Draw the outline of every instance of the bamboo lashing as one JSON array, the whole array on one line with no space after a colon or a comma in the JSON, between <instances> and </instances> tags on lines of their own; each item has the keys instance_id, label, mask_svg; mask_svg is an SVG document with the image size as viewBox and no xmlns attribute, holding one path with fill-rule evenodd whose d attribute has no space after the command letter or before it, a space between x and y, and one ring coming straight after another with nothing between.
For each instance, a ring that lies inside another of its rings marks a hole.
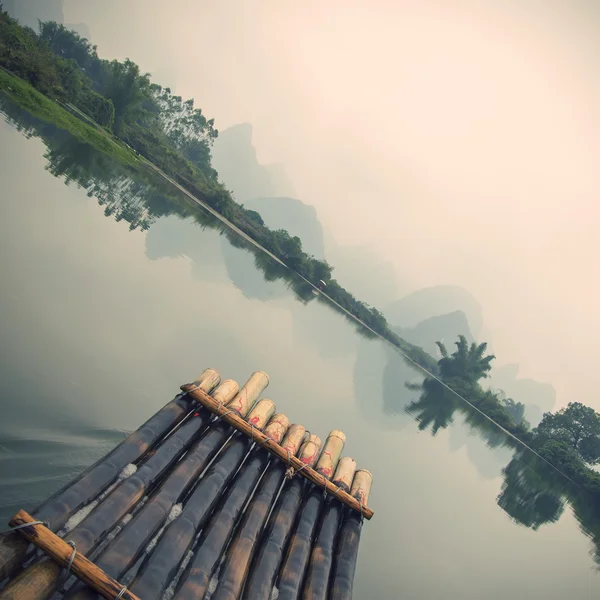
<instances>
[{"instance_id":1,"label":"bamboo lashing","mask_svg":"<svg viewBox=\"0 0 600 600\"><path fill-rule=\"evenodd\" d=\"M183 392L110 453L36 510L53 516L49 527L43 528L52 546L43 557L34 559L13 579L10 574L34 553L26 540L40 525L28 525L26 531L10 533L7 545L0 537L0 580L3 567L10 576L0 591L0 600L47 600L60 584L64 600L93 600L98 592L106 598L136 598L159 600L165 593L176 600L191 600L204 595L209 588L214 600L268 600L276 583L281 599L350 600L362 523L374 514L366 505L373 476L368 471L356 470L355 460L341 456L347 437L339 430L331 431L320 453L321 440L276 411L273 401L265 399L256 402L269 383L268 374L257 370L240 390L235 380L221 380L215 369L207 369L192 383L180 387ZM65 579L60 567L82 559L89 574L71 571L80 580ZM21 523L24 517L39 523L46 519L20 511L10 524ZM60 527L77 511L77 515L55 536L51 527ZM117 469L127 457L135 468ZM90 584L89 571L98 579ZM57 552L54 537L61 543Z\"/></svg>"},{"instance_id":2,"label":"bamboo lashing","mask_svg":"<svg viewBox=\"0 0 600 600\"><path fill-rule=\"evenodd\" d=\"M67 567L70 563L70 569L76 576L94 589L98 593L109 600L119 598L123 600L138 600L140 599L119 583L107 575L92 562L43 525L37 524L19 529L19 533L43 551L62 567ZM37 521L33 517L21 509L11 520L9 524L13 527Z\"/></svg>"},{"instance_id":3,"label":"bamboo lashing","mask_svg":"<svg viewBox=\"0 0 600 600\"><path fill-rule=\"evenodd\" d=\"M242 438L244 443L239 445L240 440L236 440L239 451L233 460L233 464L226 463L232 451L236 452L236 441L232 440L229 446L220 456L212 471L218 473L214 486L210 475L203 479L184 506L181 516L168 526L153 552L144 563L131 587L134 592L145 600L159 598L176 572L179 564L189 549L198 530L205 524L213 509L220 499L223 489L232 478L248 450L250 442L247 438ZM275 411L275 405L271 400L263 399L254 406L247 417L258 431L263 429ZM219 471L219 464L227 464L223 472ZM247 411L249 406L247 403L241 410ZM236 482L241 478L238 474Z\"/></svg>"},{"instance_id":4,"label":"bamboo lashing","mask_svg":"<svg viewBox=\"0 0 600 600\"><path fill-rule=\"evenodd\" d=\"M201 410L196 412L178 429L170 436L166 438L153 455L132 475L120 483L112 493L75 528L65 536L66 541L74 542L83 554L87 554L95 549L105 536L144 496L155 485L171 470L180 458L199 437L210 417L210 412ZM0 592L0 600L17 600L35 599L39 600L49 597L56 587L60 573L55 563L42 559L28 566Z\"/></svg>"},{"instance_id":5,"label":"bamboo lashing","mask_svg":"<svg viewBox=\"0 0 600 600\"><path fill-rule=\"evenodd\" d=\"M324 494L317 488L313 488L309 493L302 506L281 567L279 582L279 599L284 600L297 600L301 591L305 573L308 567L314 534L325 498ZM345 443L345 435L341 432L334 430L329 434L315 468L322 470L327 478L331 477L339 461L339 457ZM339 503L334 502L338 506L342 507ZM336 485L336 489L341 486Z\"/></svg>"},{"instance_id":6,"label":"bamboo lashing","mask_svg":"<svg viewBox=\"0 0 600 600\"><path fill-rule=\"evenodd\" d=\"M182 496L197 478L214 455L221 449L232 429L225 423L217 423L207 431L181 461L158 490L135 516L129 526L95 558L96 565L112 577L120 579L151 540L164 522L175 503L180 502ZM239 387L235 381L225 380L212 393L214 398L226 404L237 394ZM93 600L94 594L90 589L81 585L76 585L67 596L70 600Z\"/></svg>"},{"instance_id":7,"label":"bamboo lashing","mask_svg":"<svg viewBox=\"0 0 600 600\"><path fill-rule=\"evenodd\" d=\"M252 436L252 427L233 412L229 413L225 408L205 392L191 384L186 384L180 387L183 391L213 413L220 416L236 429L253 438L255 443L287 463L296 470L296 473L318 486L325 489L327 493L334 496L344 504L363 515L366 520L372 519L374 513L369 507L363 506L358 501L345 491L340 489L323 475L303 463L296 457L290 456L288 461L288 454L277 444L260 432L255 432ZM330 468L327 463L324 468Z\"/></svg>"},{"instance_id":8,"label":"bamboo lashing","mask_svg":"<svg viewBox=\"0 0 600 600\"><path fill-rule=\"evenodd\" d=\"M176 398L168 403L138 429L133 432L107 455L83 472L77 479L55 494L32 512L37 519L48 522L51 530L58 531L73 514L100 495L119 475L126 465L137 462L162 440L167 433L176 426L196 407L189 397L184 395ZM28 545L21 536L11 533L0 538L0 581L13 574L28 556L27 549ZM220 374L215 369L207 369L193 382L197 387L208 393L220 382Z\"/></svg>"}]
</instances>

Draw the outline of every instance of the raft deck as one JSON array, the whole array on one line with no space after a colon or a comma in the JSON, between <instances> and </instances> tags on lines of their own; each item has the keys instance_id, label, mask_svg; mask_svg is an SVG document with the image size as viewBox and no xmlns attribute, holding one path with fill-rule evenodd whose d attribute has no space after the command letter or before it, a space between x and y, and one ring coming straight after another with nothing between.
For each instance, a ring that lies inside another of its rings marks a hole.
<instances>
[{"instance_id":1,"label":"raft deck","mask_svg":"<svg viewBox=\"0 0 600 600\"><path fill-rule=\"evenodd\" d=\"M275 402L260 397L270 381L265 372L255 371L241 389L234 380L222 380L217 370L207 369L192 383L181 386L182 392L102 459L32 512L19 511L9 523L16 530L0 536L0 600L44 600L53 596L74 600L93 600L98 594L108 599L179 600L210 598L214 600L290 598L351 599L362 522L374 515L367 502L372 482L371 472L357 468L353 458L341 457L346 438L342 431L331 431L323 445L320 438L276 411Z\"/></svg>"}]
</instances>

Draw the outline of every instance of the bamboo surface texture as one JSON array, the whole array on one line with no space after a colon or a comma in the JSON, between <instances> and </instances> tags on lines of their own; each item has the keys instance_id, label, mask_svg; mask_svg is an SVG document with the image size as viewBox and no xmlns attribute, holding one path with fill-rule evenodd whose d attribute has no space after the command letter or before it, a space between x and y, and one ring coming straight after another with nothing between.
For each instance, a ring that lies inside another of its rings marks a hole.
<instances>
[{"instance_id":1,"label":"bamboo surface texture","mask_svg":"<svg viewBox=\"0 0 600 600\"><path fill-rule=\"evenodd\" d=\"M227 550L223 566L220 570L217 588L212 596L212 600L236 600L240 595L254 553L274 499L284 480L286 472L286 464L274 460L261 480L257 489ZM288 434L281 444L284 449L289 450L292 455L296 455L305 433L305 427L296 425L288 429ZM307 456L303 453L307 447L308 443L301 447L299 457L300 461ZM309 447L309 456L313 453Z\"/></svg>"},{"instance_id":2,"label":"bamboo surface texture","mask_svg":"<svg viewBox=\"0 0 600 600\"><path fill-rule=\"evenodd\" d=\"M95 563L110 576L119 580L138 558L167 518L174 505L182 499L212 458L221 448L231 432L231 428L228 424L220 422L211 427L190 450L173 471L161 485L159 489L136 515L124 531L96 557ZM238 392L239 386L234 380L225 380L211 393L214 398L225 403L231 400ZM93 600L95 594L86 586L80 584L72 587L66 597L70 600Z\"/></svg>"},{"instance_id":3,"label":"bamboo surface texture","mask_svg":"<svg viewBox=\"0 0 600 600\"><path fill-rule=\"evenodd\" d=\"M120 594L121 600L140 600L128 590L122 591L124 586L108 576L93 563L87 559L79 552L75 551L70 570L80 579L90 586L106 599L113 600ZM43 525L39 524L20 529L19 533L42 550L62 567L67 567L73 554L73 548ZM27 523L31 523L37 520L24 511L20 511L9 523L13 527Z\"/></svg>"},{"instance_id":4,"label":"bamboo surface texture","mask_svg":"<svg viewBox=\"0 0 600 600\"><path fill-rule=\"evenodd\" d=\"M192 544L197 533L205 524L212 511L220 500L223 490L231 483L236 472L250 448L251 441L241 434L237 433L213 464L185 504L181 516L168 526L155 549L142 566L132 586L132 590L145 600L152 600L160 598L163 592L176 573L179 565ZM262 430L274 412L275 406L271 400L261 400L249 413L248 418L258 430ZM231 486L237 486L240 480L239 476ZM273 435L279 435L280 427Z\"/></svg>"},{"instance_id":5,"label":"bamboo surface texture","mask_svg":"<svg viewBox=\"0 0 600 600\"><path fill-rule=\"evenodd\" d=\"M262 537L255 558L250 567L243 595L244 600L270 600L272 591L284 553L290 538L295 520L301 505L306 486L311 485L302 479L295 476L284 488L277 501Z\"/></svg>"},{"instance_id":6,"label":"bamboo surface texture","mask_svg":"<svg viewBox=\"0 0 600 600\"><path fill-rule=\"evenodd\" d=\"M103 538L143 497L154 484L171 469L185 451L197 438L208 421L208 411L198 411L173 434L165 440L157 450L136 473L124 480L96 509L65 537L66 541L74 542L81 553L86 554L92 551ZM0 600L39 600L49 597L57 585L60 571L55 563L46 559L42 559L28 566L0 592Z\"/></svg>"},{"instance_id":7,"label":"bamboo surface texture","mask_svg":"<svg viewBox=\"0 0 600 600\"><path fill-rule=\"evenodd\" d=\"M343 506L334 500L330 500L326 505L319 523L311 553L302 594L303 600L326 600L330 575L334 556L334 546L338 532ZM351 457L344 457L338 463L332 482L349 492L355 475L356 463Z\"/></svg>"},{"instance_id":8,"label":"bamboo surface texture","mask_svg":"<svg viewBox=\"0 0 600 600\"><path fill-rule=\"evenodd\" d=\"M57 531L78 510L95 499L108 485L115 481L125 466L138 461L158 443L195 408L195 404L190 397L185 395L174 399L168 403L108 454L85 471L81 476L47 500L32 513L37 519L48 522L50 530ZM0 537L0 581L14 573L26 559L28 545L22 536L12 533ZM213 369L208 369L193 383L205 392L209 392L219 383L220 375Z\"/></svg>"},{"instance_id":9,"label":"bamboo surface texture","mask_svg":"<svg viewBox=\"0 0 600 600\"><path fill-rule=\"evenodd\" d=\"M287 463L296 470L298 474L316 485L326 489L328 494L333 495L345 505L362 514L364 518L368 520L372 518L374 513L369 507L361 505L359 501L327 479L327 477L308 467L297 458L289 455L281 446L260 432L258 432L234 412L229 412L223 405L216 401L204 391L191 384L186 384L180 388L214 414L221 415L223 419L235 428L251 438L260 446Z\"/></svg>"},{"instance_id":10,"label":"bamboo surface texture","mask_svg":"<svg viewBox=\"0 0 600 600\"><path fill-rule=\"evenodd\" d=\"M326 600L330 573L333 560L334 545L339 527L343 507L340 503L330 500L325 506L322 516L318 525L312 548L302 593L302 600Z\"/></svg>"},{"instance_id":11,"label":"bamboo surface texture","mask_svg":"<svg viewBox=\"0 0 600 600\"><path fill-rule=\"evenodd\" d=\"M344 518L338 535L338 539L333 558L332 570L329 585L329 600L352 600L353 584L363 521L354 511L348 511ZM366 505L373 480L372 474L368 470L360 469L355 474L352 484L350 493Z\"/></svg>"},{"instance_id":12,"label":"bamboo surface texture","mask_svg":"<svg viewBox=\"0 0 600 600\"><path fill-rule=\"evenodd\" d=\"M286 545L290 538L293 525L301 503L303 492L308 483L290 473L292 479L284 482L284 487L279 496L257 546L250 555L255 554L253 562L248 559L247 572L247 579L243 590L244 598L256 600L270 600L271 594ZM313 467L318 459L322 443L319 437L313 434L309 434L308 438L299 451L298 458L309 467ZM247 543L243 541L252 535L250 530L246 535L240 534L242 544ZM220 585L226 586L227 577L225 568L223 578L224 582Z\"/></svg>"},{"instance_id":13,"label":"bamboo surface texture","mask_svg":"<svg viewBox=\"0 0 600 600\"><path fill-rule=\"evenodd\" d=\"M267 466L269 459L268 454L259 448L255 448L244 463L231 486L209 521L204 530L196 548L194 557L182 577L175 595L175 600L195 600L199 598L203 598L208 589L211 577L218 565L222 554L231 535L233 528L240 518L244 506L253 489Z\"/></svg>"},{"instance_id":14,"label":"bamboo surface texture","mask_svg":"<svg viewBox=\"0 0 600 600\"><path fill-rule=\"evenodd\" d=\"M174 600L195 600L210 592L212 600L270 600L276 584L280 600L351 600L362 522L374 515L367 503L373 477L369 471L357 469L354 459L341 456L347 439L343 431L331 430L321 450L321 440L276 410L273 400L258 399L269 383L268 374L256 370L241 389L234 380L221 380L219 372L208 368L192 383L181 386L183 393L165 406L111 452L30 514L21 510L11 521L11 525L33 523L0 539L0 583L0 600L47 600L58 590L64 600L96 600L99 594L106 598L161 600L166 595ZM36 545L46 553L33 557ZM68 563L72 578L64 570Z\"/></svg>"},{"instance_id":15,"label":"bamboo surface texture","mask_svg":"<svg viewBox=\"0 0 600 600\"><path fill-rule=\"evenodd\" d=\"M330 585L329 586L329 600L352 600L353 584L356 567L357 558L362 525L362 521L358 515L352 511L348 511L340 529L333 561Z\"/></svg>"}]
</instances>

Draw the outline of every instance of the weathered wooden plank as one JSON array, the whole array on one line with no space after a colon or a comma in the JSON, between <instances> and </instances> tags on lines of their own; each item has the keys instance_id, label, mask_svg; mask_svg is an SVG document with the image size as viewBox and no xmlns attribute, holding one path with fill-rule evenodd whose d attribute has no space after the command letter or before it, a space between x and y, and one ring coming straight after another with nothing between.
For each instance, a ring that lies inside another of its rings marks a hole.
<instances>
[{"instance_id":1,"label":"weathered wooden plank","mask_svg":"<svg viewBox=\"0 0 600 600\"><path fill-rule=\"evenodd\" d=\"M171 401L139 428L132 433L107 455L95 463L77 478L47 500L32 512L36 519L48 522L50 530L58 531L73 514L92 501L109 485L115 480L126 465L136 462L158 443L166 434L178 424L196 407L196 403L189 396L185 395ZM0 537L0 581L14 573L26 559L28 545L24 538L15 534L8 534ZM219 382L221 376L213 369L206 369L192 385L209 393Z\"/></svg>"},{"instance_id":2,"label":"weathered wooden plank","mask_svg":"<svg viewBox=\"0 0 600 600\"><path fill-rule=\"evenodd\" d=\"M71 571L80 579L90 586L102 596L110 600L114 600L118 597L124 600L138 600L140 599L128 590L123 590L123 586L107 575L92 562L87 559L80 553L76 551L67 543L43 525L36 524L25 528L19 529L18 533L25 537L48 555L61 567L66 567L71 562ZM37 520L24 511L20 511L10 520L10 525L14 527L27 523L32 523Z\"/></svg>"}]
</instances>

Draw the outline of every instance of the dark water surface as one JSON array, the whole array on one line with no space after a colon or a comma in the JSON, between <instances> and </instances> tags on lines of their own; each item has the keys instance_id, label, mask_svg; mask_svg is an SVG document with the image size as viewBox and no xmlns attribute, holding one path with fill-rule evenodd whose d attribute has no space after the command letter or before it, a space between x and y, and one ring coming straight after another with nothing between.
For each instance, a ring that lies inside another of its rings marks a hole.
<instances>
[{"instance_id":1,"label":"dark water surface","mask_svg":"<svg viewBox=\"0 0 600 600\"><path fill-rule=\"evenodd\" d=\"M283 412L324 438L330 429L340 428L349 436L345 453L374 473L375 481L370 503L376 515L364 528L355 586L356 599L593 598L600 592L600 579L597 565L600 527L589 514L586 503L563 478L540 467L532 457L462 403L407 388L405 382L419 383L424 378L387 345L371 338L274 263L252 249L207 214L195 212L168 184L131 173L54 127L42 124L0 97L0 316L2 397L0 401L0 516L3 522L20 508L32 508L102 455L173 396L179 387L209 366L242 383L254 370L263 369L272 376L267 393Z\"/></svg>"}]
</instances>

